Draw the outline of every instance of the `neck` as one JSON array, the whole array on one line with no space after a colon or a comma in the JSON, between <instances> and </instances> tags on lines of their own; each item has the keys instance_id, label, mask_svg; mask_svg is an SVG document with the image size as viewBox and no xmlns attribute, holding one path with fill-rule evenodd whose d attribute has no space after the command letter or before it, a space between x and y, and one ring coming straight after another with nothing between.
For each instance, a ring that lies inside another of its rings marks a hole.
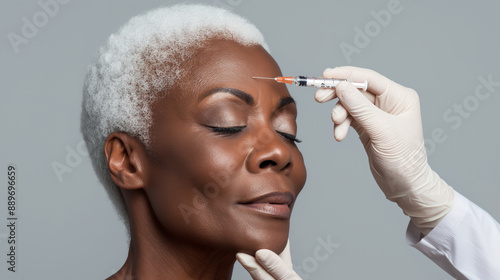
<instances>
[{"instance_id":1,"label":"neck","mask_svg":"<svg viewBox=\"0 0 500 280\"><path fill-rule=\"evenodd\" d=\"M221 279L230 279L234 265L236 252L221 251L216 248L211 248L176 238L167 234L160 223L155 219L144 193L126 198L130 220L131 232L131 241L128 256L122 268L108 280L129 279L196 279L204 280ZM130 211L131 207L135 211Z\"/></svg>"}]
</instances>

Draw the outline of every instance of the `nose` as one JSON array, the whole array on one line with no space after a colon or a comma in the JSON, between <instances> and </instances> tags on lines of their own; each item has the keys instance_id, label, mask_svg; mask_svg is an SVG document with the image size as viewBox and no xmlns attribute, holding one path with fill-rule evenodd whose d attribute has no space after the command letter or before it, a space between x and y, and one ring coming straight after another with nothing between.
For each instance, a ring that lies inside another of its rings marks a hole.
<instances>
[{"instance_id":1,"label":"nose","mask_svg":"<svg viewBox=\"0 0 500 280\"><path fill-rule=\"evenodd\" d=\"M252 173L258 173L266 171L270 171L289 175L293 168L293 163L292 154L290 146L287 142L288 141L271 129L264 130L261 130L253 140L252 146L247 158L247 168Z\"/></svg>"}]
</instances>

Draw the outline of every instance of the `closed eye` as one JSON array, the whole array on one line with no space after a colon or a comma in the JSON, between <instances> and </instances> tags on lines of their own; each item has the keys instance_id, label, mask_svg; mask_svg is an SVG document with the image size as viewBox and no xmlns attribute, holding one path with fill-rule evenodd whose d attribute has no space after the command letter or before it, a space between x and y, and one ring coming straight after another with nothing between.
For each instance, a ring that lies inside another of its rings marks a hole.
<instances>
[{"instance_id":1,"label":"closed eye","mask_svg":"<svg viewBox=\"0 0 500 280\"><path fill-rule=\"evenodd\" d=\"M213 132L221 134L233 134L241 132L246 126L242 126L226 127L220 127L208 126Z\"/></svg>"},{"instance_id":2,"label":"closed eye","mask_svg":"<svg viewBox=\"0 0 500 280\"><path fill-rule=\"evenodd\" d=\"M228 134L226 135L235 134L241 132L246 126L223 127L206 126L209 127L213 132L221 134ZM293 143L300 143L303 142L294 135L287 133L279 131L275 131L279 134L286 139Z\"/></svg>"},{"instance_id":3,"label":"closed eye","mask_svg":"<svg viewBox=\"0 0 500 280\"><path fill-rule=\"evenodd\" d=\"M275 131L285 138L293 143L300 143L303 142L294 135L288 133L277 131Z\"/></svg>"}]
</instances>

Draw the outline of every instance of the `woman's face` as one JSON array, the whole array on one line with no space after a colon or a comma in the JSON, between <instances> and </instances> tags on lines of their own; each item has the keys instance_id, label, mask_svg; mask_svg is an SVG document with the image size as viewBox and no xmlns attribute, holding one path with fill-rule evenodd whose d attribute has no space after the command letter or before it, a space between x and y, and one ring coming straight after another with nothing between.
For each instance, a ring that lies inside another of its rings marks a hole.
<instances>
[{"instance_id":1,"label":"woman's face","mask_svg":"<svg viewBox=\"0 0 500 280\"><path fill-rule=\"evenodd\" d=\"M228 40L210 40L189 62L189 72L185 77L185 83L176 87L166 97L153 104L153 124L151 130L151 154L148 158L145 190L156 218L168 236L182 242L198 244L230 252L240 251L252 253L261 248L267 248L279 253L285 246L289 229L290 214L295 200L306 180L306 172L302 156L293 140L296 133L296 106L285 85L268 80L255 80L252 76L276 77L281 75L279 67L270 55L260 46L246 47Z\"/></svg>"}]
</instances>

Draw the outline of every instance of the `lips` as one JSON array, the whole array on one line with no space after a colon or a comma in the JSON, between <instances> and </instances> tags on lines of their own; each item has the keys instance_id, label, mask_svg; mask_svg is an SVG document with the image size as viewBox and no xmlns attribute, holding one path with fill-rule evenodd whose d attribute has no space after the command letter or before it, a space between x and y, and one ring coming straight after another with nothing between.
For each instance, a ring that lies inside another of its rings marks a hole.
<instances>
[{"instance_id":1,"label":"lips","mask_svg":"<svg viewBox=\"0 0 500 280\"><path fill-rule=\"evenodd\" d=\"M266 215L273 217L286 219L291 217L291 205L295 198L293 194L288 192L272 192L256 198L252 199L248 202L240 203L242 205L260 213Z\"/></svg>"}]
</instances>

